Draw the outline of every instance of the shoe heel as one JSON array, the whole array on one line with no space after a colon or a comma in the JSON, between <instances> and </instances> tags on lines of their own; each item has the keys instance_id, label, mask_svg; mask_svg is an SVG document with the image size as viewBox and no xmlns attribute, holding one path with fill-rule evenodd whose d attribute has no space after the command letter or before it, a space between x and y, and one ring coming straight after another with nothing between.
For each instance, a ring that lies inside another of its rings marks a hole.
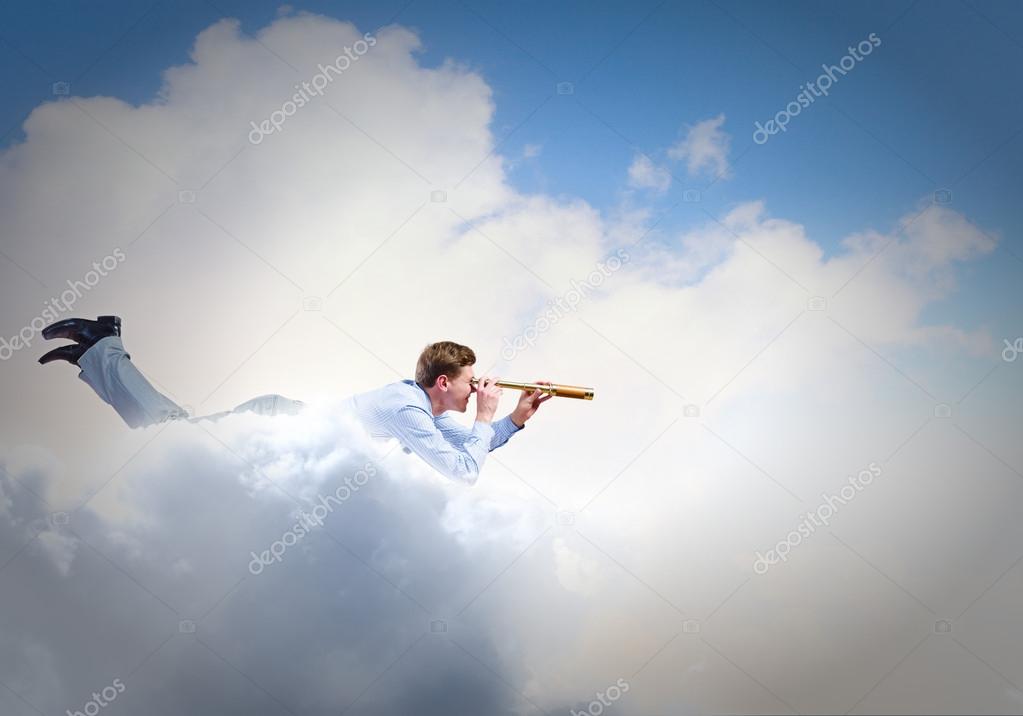
<instances>
[{"instance_id":1,"label":"shoe heel","mask_svg":"<svg viewBox=\"0 0 1023 716\"><path fill-rule=\"evenodd\" d=\"M118 336L120 336L121 326L121 317L114 315L103 315L97 317L97 322L113 326Z\"/></svg>"}]
</instances>

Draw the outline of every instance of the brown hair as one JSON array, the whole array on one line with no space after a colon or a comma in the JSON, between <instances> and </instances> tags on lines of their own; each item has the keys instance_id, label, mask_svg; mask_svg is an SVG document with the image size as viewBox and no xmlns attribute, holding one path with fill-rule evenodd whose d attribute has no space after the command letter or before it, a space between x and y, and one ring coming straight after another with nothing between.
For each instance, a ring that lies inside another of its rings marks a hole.
<instances>
[{"instance_id":1,"label":"brown hair","mask_svg":"<svg viewBox=\"0 0 1023 716\"><path fill-rule=\"evenodd\" d=\"M425 388L433 387L439 375L445 375L452 379L457 377L462 367L474 365L477 359L471 348L451 341L443 341L427 345L418 358L416 370L416 382Z\"/></svg>"}]
</instances>

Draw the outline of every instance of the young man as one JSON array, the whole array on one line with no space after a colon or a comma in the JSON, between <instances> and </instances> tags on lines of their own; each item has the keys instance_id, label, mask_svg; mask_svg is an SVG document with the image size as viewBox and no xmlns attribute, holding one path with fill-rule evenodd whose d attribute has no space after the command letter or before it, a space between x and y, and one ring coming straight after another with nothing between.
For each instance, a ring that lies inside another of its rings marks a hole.
<instances>
[{"instance_id":1,"label":"young man","mask_svg":"<svg viewBox=\"0 0 1023 716\"><path fill-rule=\"evenodd\" d=\"M428 345L418 358L415 381L403 380L350 398L345 402L374 438L397 438L406 453L414 453L447 477L472 485L476 482L488 453L504 444L551 396L538 391L523 393L511 414L493 423L502 389L495 385L496 378L484 377L473 387L475 355L470 348L448 341ZM256 397L229 411L196 418L154 388L130 360L121 340L121 319L116 316L99 316L96 321L74 317L53 323L42 331L44 339L65 338L75 342L51 350L38 360L42 365L60 359L81 367L79 376L106 402L112 406L131 429L175 419L190 420L217 419L230 413L253 412L270 415L299 413L304 403L273 394ZM477 418L471 430L464 427L445 413L452 411L465 412L472 393L477 395Z\"/></svg>"},{"instance_id":2,"label":"young man","mask_svg":"<svg viewBox=\"0 0 1023 716\"><path fill-rule=\"evenodd\" d=\"M523 392L516 407L511 413L495 423L493 419L503 389L495 385L496 378L482 377L475 388L471 383L476 356L470 348L450 341L444 341L427 345L418 359L415 380L403 380L350 398L348 402L373 437L393 437L398 439L406 453L414 452L442 474L471 485L475 483L488 453L504 444L512 435L521 430L540 405L553 397L539 392ZM470 430L446 413L450 411L465 412L473 392L477 397L476 421Z\"/></svg>"}]
</instances>

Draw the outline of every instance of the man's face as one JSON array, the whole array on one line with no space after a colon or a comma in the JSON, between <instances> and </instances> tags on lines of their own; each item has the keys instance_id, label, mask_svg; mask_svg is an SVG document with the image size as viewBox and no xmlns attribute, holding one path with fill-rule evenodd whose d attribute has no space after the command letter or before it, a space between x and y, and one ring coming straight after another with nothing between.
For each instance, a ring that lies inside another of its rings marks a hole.
<instances>
[{"instance_id":1,"label":"man's face","mask_svg":"<svg viewBox=\"0 0 1023 716\"><path fill-rule=\"evenodd\" d=\"M466 411L471 395L476 392L475 388L469 383L474 376L473 366L463 366L460 370L459 375L454 379L449 381L449 392L451 399L452 409L462 412Z\"/></svg>"}]
</instances>

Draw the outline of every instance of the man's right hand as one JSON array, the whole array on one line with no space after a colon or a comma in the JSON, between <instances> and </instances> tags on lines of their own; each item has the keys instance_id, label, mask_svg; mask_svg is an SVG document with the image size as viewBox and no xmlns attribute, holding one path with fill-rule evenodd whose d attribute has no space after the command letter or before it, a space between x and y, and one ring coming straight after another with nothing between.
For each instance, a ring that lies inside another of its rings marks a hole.
<instances>
[{"instance_id":1,"label":"man's right hand","mask_svg":"<svg viewBox=\"0 0 1023 716\"><path fill-rule=\"evenodd\" d=\"M476 421L486 423L492 422L493 417L497 410L499 402L503 389L495 384L497 378L493 377L485 376L480 378L476 386L477 402L477 410Z\"/></svg>"}]
</instances>

